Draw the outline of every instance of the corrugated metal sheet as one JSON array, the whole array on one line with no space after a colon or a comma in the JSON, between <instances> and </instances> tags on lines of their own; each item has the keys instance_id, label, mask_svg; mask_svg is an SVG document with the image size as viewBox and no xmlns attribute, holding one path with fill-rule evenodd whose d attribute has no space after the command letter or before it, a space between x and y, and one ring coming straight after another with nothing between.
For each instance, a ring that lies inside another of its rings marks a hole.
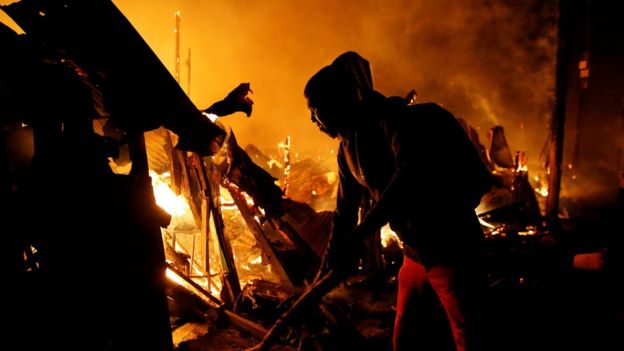
<instances>
[{"instance_id":1,"label":"corrugated metal sheet","mask_svg":"<svg viewBox=\"0 0 624 351\"><path fill-rule=\"evenodd\" d=\"M169 133L165 128L159 128L158 129L144 133L146 148L148 159L149 168L159 173L169 170L170 157L167 145L167 133Z\"/></svg>"},{"instance_id":2,"label":"corrugated metal sheet","mask_svg":"<svg viewBox=\"0 0 624 351\"><path fill-rule=\"evenodd\" d=\"M322 257L325 251L329 238L332 223L333 211L323 211L312 214L299 231L302 238L319 257Z\"/></svg>"}]
</instances>

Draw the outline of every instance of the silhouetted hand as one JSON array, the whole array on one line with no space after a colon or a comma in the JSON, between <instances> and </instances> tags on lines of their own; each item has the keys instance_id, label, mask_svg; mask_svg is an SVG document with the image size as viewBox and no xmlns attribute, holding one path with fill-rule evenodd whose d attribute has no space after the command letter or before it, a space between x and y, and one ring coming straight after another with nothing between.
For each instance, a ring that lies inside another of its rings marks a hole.
<instances>
[{"instance_id":1,"label":"silhouetted hand","mask_svg":"<svg viewBox=\"0 0 624 351\"><path fill-rule=\"evenodd\" d=\"M244 112L249 117L251 116L253 101L248 97L249 93L254 93L250 88L250 83L242 83L233 90L222 100L215 103L211 106L203 111L203 112L220 116L225 116L237 112Z\"/></svg>"}]
</instances>

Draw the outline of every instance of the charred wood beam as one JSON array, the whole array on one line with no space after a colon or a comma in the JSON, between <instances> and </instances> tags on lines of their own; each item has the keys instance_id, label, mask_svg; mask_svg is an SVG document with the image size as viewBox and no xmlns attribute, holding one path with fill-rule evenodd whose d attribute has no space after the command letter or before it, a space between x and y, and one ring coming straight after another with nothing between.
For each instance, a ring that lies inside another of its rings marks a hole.
<instances>
[{"instance_id":1,"label":"charred wood beam","mask_svg":"<svg viewBox=\"0 0 624 351\"><path fill-rule=\"evenodd\" d=\"M209 203L207 198L204 198L202 202L202 206L201 210L202 214L202 219L201 234L205 244L205 258L204 265L208 280L208 291L211 287L211 282L210 275L211 277L210 260L210 227L209 223L211 214L210 210L211 206Z\"/></svg>"},{"instance_id":2,"label":"charred wood beam","mask_svg":"<svg viewBox=\"0 0 624 351\"><path fill-rule=\"evenodd\" d=\"M220 209L219 188L218 184L214 184L213 180L218 174L212 164L206 164L203 159L196 155L196 161L194 164L203 185L202 194L207 206L205 215L207 219L212 218L215 229L215 234L217 238L221 252L222 266L227 269L223 276L225 289L222 293L227 300L226 302L229 306L233 305L241 291L240 283L234 261L234 257L231 245L229 239L225 234L225 226ZM201 226L205 230L206 240L206 251L207 269L209 269L209 259L208 255L209 249L209 222L207 221Z\"/></svg>"},{"instance_id":3,"label":"charred wood beam","mask_svg":"<svg viewBox=\"0 0 624 351\"><path fill-rule=\"evenodd\" d=\"M556 75L556 99L550 126L550 141L548 159L548 196L546 200L545 214L550 226L558 226L559 200L561 177L561 166L563 155L563 144L566 102L569 60L568 37L569 33L569 2L565 0L560 0L559 5L558 36L559 41L557 52Z\"/></svg>"},{"instance_id":4,"label":"charred wood beam","mask_svg":"<svg viewBox=\"0 0 624 351\"><path fill-rule=\"evenodd\" d=\"M212 163L195 154L193 163L198 173L202 186L202 191L205 207L205 220L202 225L202 231L205 236L206 246L206 268L208 273L210 273L209 250L209 218L213 217L215 229L221 250L222 254L221 256L228 271L225 276L229 289L225 290L231 294L228 297L228 304L232 307L241 291L240 283L236 269L231 245L224 231L225 227L220 209L219 185L220 175Z\"/></svg>"},{"instance_id":5,"label":"charred wood beam","mask_svg":"<svg viewBox=\"0 0 624 351\"><path fill-rule=\"evenodd\" d=\"M237 297L240 293L241 289L237 271L235 267L233 254L229 240L229 238L225 235L223 222L219 211L213 208L212 212L213 214L212 218L213 218L216 230L216 234L221 252L222 264L227 270L223 273L225 292L222 292L222 296L227 299L226 303L232 307ZM219 213L219 215L214 215L215 211Z\"/></svg>"},{"instance_id":6,"label":"charred wood beam","mask_svg":"<svg viewBox=\"0 0 624 351\"><path fill-rule=\"evenodd\" d=\"M217 209L220 208L220 204L214 201L217 196L219 189L218 185L215 187L209 176L208 168L213 165L207 163L197 155L194 156L196 157L200 168L200 173L202 180L203 187L202 210L202 222L201 231L205 244L205 260L204 264L209 278L211 274L210 265L210 220L211 216L221 216L221 213L217 211L213 213L213 209ZM237 283L234 289L230 289L230 291L240 291L240 285L237 274L233 277L236 281L231 281L230 285ZM214 168L210 168L211 170L210 174L218 178L218 174ZM212 280L208 279L209 288Z\"/></svg>"}]
</instances>

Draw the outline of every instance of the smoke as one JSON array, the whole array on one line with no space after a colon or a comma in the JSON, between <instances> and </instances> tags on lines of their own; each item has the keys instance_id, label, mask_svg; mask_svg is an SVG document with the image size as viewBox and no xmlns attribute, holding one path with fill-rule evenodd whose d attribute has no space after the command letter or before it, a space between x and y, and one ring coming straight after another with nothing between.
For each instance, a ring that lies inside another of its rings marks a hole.
<instances>
[{"instance_id":1,"label":"smoke","mask_svg":"<svg viewBox=\"0 0 624 351\"><path fill-rule=\"evenodd\" d=\"M473 124L480 133L483 144L487 144L487 133L495 124L504 126L511 149L527 151L530 163L535 164L547 136L547 123L552 105L556 43L556 1L420 0L369 0L353 2L286 0L261 1L253 0L207 1L193 0L116 0L115 4L120 8L170 70L174 68L174 12L181 10L182 86L187 87L187 68L184 64L191 48L191 98L201 109L222 98L240 82L250 82L253 90L254 112L249 120L242 114L224 118L224 122L232 127L242 145L253 143L265 150L272 149L289 134L292 138L294 151L302 157L330 156L329 150L335 148L335 142L322 135L310 121L302 91L309 77L344 51L355 50L371 62L376 89L385 94L402 96L412 89L417 90L419 102L435 101Z\"/></svg>"}]
</instances>

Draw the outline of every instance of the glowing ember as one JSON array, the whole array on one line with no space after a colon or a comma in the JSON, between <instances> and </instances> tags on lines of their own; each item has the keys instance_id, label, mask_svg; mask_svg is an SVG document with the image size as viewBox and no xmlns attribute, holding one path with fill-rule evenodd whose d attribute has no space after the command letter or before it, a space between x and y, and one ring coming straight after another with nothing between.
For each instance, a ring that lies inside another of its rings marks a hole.
<instances>
[{"instance_id":1,"label":"glowing ember","mask_svg":"<svg viewBox=\"0 0 624 351\"><path fill-rule=\"evenodd\" d=\"M234 201L228 191L232 191L243 196L245 200L248 207L254 207L255 205L253 198L244 191L240 189L237 185L231 182L224 178L220 192L220 199L227 199L232 202Z\"/></svg>"},{"instance_id":2,"label":"glowing ember","mask_svg":"<svg viewBox=\"0 0 624 351\"><path fill-rule=\"evenodd\" d=\"M535 236L538 232L536 227L532 226L527 226L525 231L519 231L517 234L520 236Z\"/></svg>"},{"instance_id":3,"label":"glowing ember","mask_svg":"<svg viewBox=\"0 0 624 351\"><path fill-rule=\"evenodd\" d=\"M543 197L547 197L548 195L548 191L547 184L541 180L538 176L535 176L534 178L536 185L534 188L535 192L541 196Z\"/></svg>"},{"instance_id":4,"label":"glowing ember","mask_svg":"<svg viewBox=\"0 0 624 351\"><path fill-rule=\"evenodd\" d=\"M509 227L506 225L501 225L495 228L494 228L486 233L488 237L500 237L504 238L507 237L507 232L509 231Z\"/></svg>"},{"instance_id":5,"label":"glowing ember","mask_svg":"<svg viewBox=\"0 0 624 351\"><path fill-rule=\"evenodd\" d=\"M252 198L245 192L241 191L245 199L248 206L251 207L255 206L255 204Z\"/></svg>"},{"instance_id":6,"label":"glowing ember","mask_svg":"<svg viewBox=\"0 0 624 351\"><path fill-rule=\"evenodd\" d=\"M283 155L284 168L283 175L284 173L283 180L282 189L285 195L288 193L289 183L288 179L290 174L291 164L290 160L291 144L291 139L289 135L284 142L278 144L278 150L280 150Z\"/></svg>"},{"instance_id":7,"label":"glowing ember","mask_svg":"<svg viewBox=\"0 0 624 351\"><path fill-rule=\"evenodd\" d=\"M278 161L274 159L270 159L272 160L267 161L267 164L269 168L277 167L279 168L283 168L283 165Z\"/></svg>"}]
</instances>

